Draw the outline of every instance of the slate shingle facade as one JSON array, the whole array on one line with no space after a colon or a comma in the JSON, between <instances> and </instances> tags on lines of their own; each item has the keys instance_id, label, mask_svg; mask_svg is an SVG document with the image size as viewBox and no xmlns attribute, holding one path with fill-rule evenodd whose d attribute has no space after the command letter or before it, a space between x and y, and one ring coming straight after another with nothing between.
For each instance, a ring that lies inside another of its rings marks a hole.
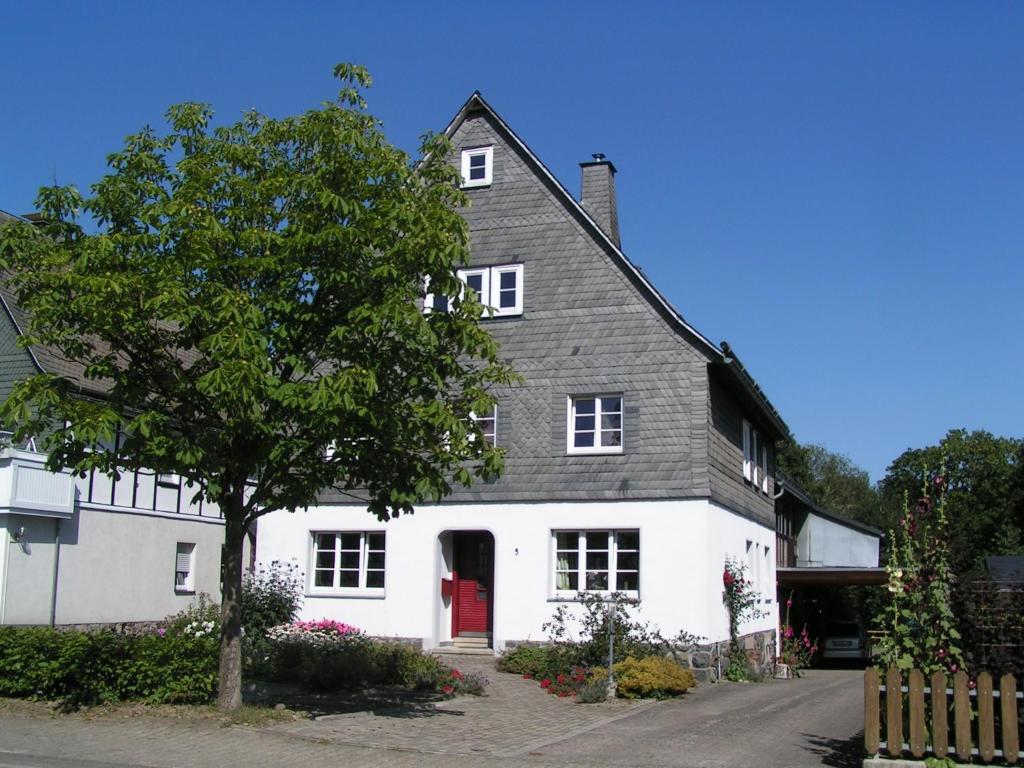
<instances>
[{"instance_id":1,"label":"slate shingle facade","mask_svg":"<svg viewBox=\"0 0 1024 768\"><path fill-rule=\"evenodd\" d=\"M447 501L527 501L708 498L769 526L774 525L772 500L743 481L742 419L762 422L761 434L781 436L769 418L760 417L756 400L749 409L726 372L713 377L710 366L722 363L722 353L673 317L634 270L623 268L623 257L582 210L544 170L531 152L478 97L472 98L448 131L456 150L493 145L492 185L466 190L472 204L462 212L470 228L472 266L524 265L524 310L522 316L484 321L525 383L499 393L497 443L507 449L506 472L497 482L457 490ZM622 393L624 401L623 453L610 455L571 455L567 453L567 408L570 395Z\"/></svg>"}]
</instances>

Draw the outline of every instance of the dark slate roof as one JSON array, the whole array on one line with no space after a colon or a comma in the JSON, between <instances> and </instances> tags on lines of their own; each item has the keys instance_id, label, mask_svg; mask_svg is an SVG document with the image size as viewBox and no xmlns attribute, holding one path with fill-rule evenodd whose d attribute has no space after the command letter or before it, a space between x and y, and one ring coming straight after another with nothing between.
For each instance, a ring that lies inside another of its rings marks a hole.
<instances>
[{"instance_id":1,"label":"dark slate roof","mask_svg":"<svg viewBox=\"0 0 1024 768\"><path fill-rule=\"evenodd\" d=\"M717 367L723 368L740 390L749 394L749 398L779 439L791 439L790 431L778 412L743 366L727 344L716 345L686 321L681 312L674 307L591 216L587 211L486 101L479 91L475 91L450 121L444 132L450 139L460 124L473 112L485 112L511 139L534 166L536 171L550 182L563 198L563 204L582 220L595 238L602 244L630 280L637 284L662 316L689 341L695 341L709 353Z\"/></svg>"},{"instance_id":2,"label":"dark slate roof","mask_svg":"<svg viewBox=\"0 0 1024 768\"><path fill-rule=\"evenodd\" d=\"M109 388L109 382L95 380L85 376L85 368L82 364L67 360L57 349L41 345L30 345L27 349L38 371L60 376L73 382L81 392L96 396L104 396ZM20 336L24 335L30 321L28 315L19 305L4 276L0 273L0 304ZM36 223L32 219L13 215L0 210L0 224L17 221L32 224Z\"/></svg>"},{"instance_id":3,"label":"dark slate roof","mask_svg":"<svg viewBox=\"0 0 1024 768\"><path fill-rule=\"evenodd\" d=\"M805 506L814 514L850 528L880 538L884 537L884 532L875 527L828 510L818 505L803 488L780 472L777 472L777 480L783 494L789 494Z\"/></svg>"}]
</instances>

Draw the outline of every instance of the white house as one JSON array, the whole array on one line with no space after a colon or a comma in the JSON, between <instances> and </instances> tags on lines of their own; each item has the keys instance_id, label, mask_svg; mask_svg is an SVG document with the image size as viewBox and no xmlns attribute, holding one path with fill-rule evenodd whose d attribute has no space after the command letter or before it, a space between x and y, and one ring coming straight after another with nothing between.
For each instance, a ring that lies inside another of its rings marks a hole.
<instances>
[{"instance_id":1,"label":"white house","mask_svg":"<svg viewBox=\"0 0 1024 768\"><path fill-rule=\"evenodd\" d=\"M640 601L643 616L669 636L683 630L717 641L729 637L721 573L728 557L744 564L760 597L761 616L741 628L764 646L774 642L776 627L774 469L776 442L789 437L785 424L728 345L712 343L685 320L625 255L620 244L613 167L601 154L582 164L582 197L577 201L478 93L471 96L447 128L472 206L463 211L471 232L472 265L459 275L494 312L484 321L525 383L499 392L496 410L484 418L490 438L507 450L506 471L499 480L459 490L441 504L420 506L413 515L381 523L351 498L328 491L308 510L273 513L259 520L256 560L296 562L307 576L303 618L331 617L360 626L371 634L415 639L425 647L486 644L498 652L509 643L546 638L542 626L560 603L574 604L578 591L621 592ZM445 311L444 298L426 297L427 310Z\"/></svg>"}]
</instances>

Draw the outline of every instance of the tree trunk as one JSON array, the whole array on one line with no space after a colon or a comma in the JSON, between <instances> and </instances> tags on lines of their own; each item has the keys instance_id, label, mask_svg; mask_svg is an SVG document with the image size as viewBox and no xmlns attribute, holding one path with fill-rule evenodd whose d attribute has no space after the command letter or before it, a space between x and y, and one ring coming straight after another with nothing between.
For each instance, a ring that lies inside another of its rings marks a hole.
<instances>
[{"instance_id":1,"label":"tree trunk","mask_svg":"<svg viewBox=\"0 0 1024 768\"><path fill-rule=\"evenodd\" d=\"M218 709L226 711L238 709L242 702L241 687L242 675L241 595L243 563L243 550L245 535L241 492L225 500L222 506L225 522L225 543L223 551L221 633L219 663Z\"/></svg>"}]
</instances>

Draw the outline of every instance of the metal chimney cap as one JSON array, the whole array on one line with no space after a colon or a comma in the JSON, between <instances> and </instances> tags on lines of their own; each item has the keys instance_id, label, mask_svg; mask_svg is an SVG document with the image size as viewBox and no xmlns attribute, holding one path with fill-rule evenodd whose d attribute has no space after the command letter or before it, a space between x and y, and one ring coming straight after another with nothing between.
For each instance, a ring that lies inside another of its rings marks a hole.
<instances>
[{"instance_id":1,"label":"metal chimney cap","mask_svg":"<svg viewBox=\"0 0 1024 768\"><path fill-rule=\"evenodd\" d=\"M597 162L601 162L605 160L605 155L602 153L593 153L592 156L593 160Z\"/></svg>"}]
</instances>

